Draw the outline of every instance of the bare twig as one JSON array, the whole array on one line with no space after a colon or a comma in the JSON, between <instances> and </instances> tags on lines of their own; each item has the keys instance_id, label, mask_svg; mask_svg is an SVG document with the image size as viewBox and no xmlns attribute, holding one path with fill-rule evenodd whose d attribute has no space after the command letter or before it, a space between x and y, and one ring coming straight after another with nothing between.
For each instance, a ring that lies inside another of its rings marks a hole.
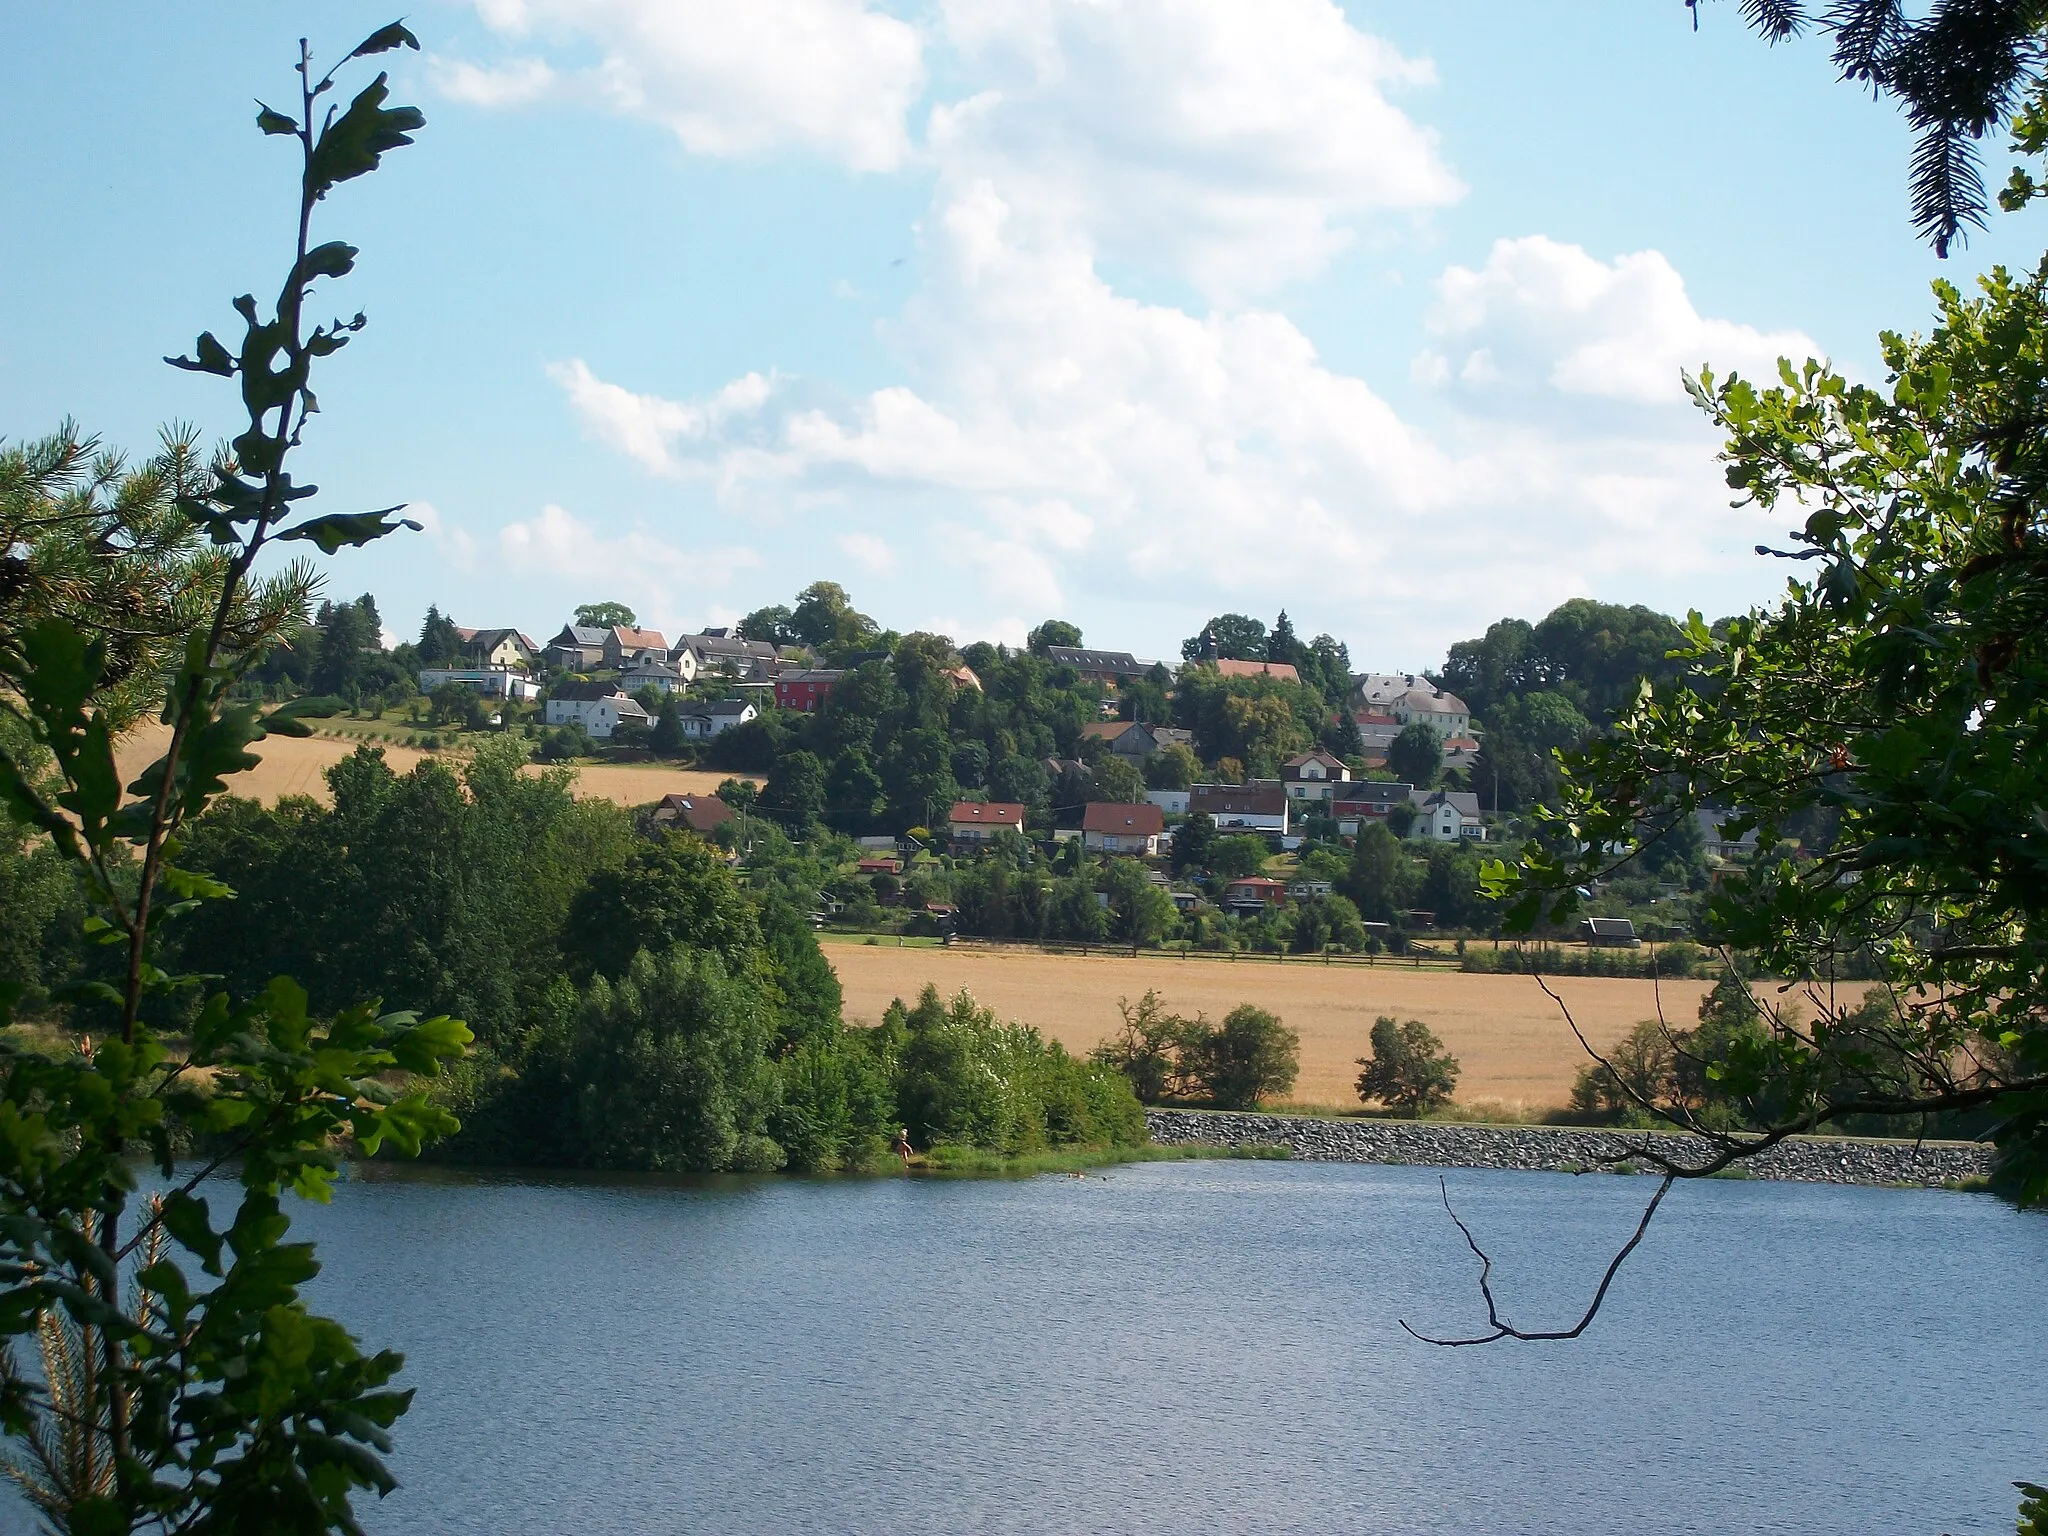
<instances>
[{"instance_id":1,"label":"bare twig","mask_svg":"<svg viewBox=\"0 0 2048 1536\"><path fill-rule=\"evenodd\" d=\"M1444 1207L1482 1266L1479 1283L1492 1331L1482 1335L1448 1338L1423 1334L1402 1319L1399 1325L1418 1341L1444 1347L1467 1347L1509 1339L1530 1342L1574 1340L1583 1334L1598 1314L1621 1267L1643 1239L1658 1208L1678 1176L1667 1172L1646 1206L1632 1236L1609 1263L1589 1306L1574 1327L1558 1330L1520 1330L1501 1317L1490 1283L1492 1261L1449 1202L1447 1181L1439 1177Z\"/></svg>"}]
</instances>

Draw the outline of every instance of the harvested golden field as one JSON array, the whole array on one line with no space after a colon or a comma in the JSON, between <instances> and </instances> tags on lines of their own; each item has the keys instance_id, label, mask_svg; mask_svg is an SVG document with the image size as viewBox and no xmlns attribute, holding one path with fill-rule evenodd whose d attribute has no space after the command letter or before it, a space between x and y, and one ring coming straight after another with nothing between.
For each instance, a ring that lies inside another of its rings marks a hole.
<instances>
[{"instance_id":1,"label":"harvested golden field","mask_svg":"<svg viewBox=\"0 0 2048 1536\"><path fill-rule=\"evenodd\" d=\"M260 765L230 782L235 793L267 803L292 794L303 794L324 801L329 797L323 773L363 744L354 739L318 736L303 738L268 738L256 745ZM669 793L708 794L732 774L674 768L650 763L588 765L577 768L576 794L581 798L602 798L628 807L650 803ZM122 740L116 756L125 781L161 753L168 729L151 722ZM383 750L388 765L402 774L427 757L438 757L459 769L462 755L453 752L431 753L387 742L368 742Z\"/></svg>"},{"instance_id":2,"label":"harvested golden field","mask_svg":"<svg viewBox=\"0 0 2048 1536\"><path fill-rule=\"evenodd\" d=\"M1424 1020L1461 1062L1458 1103L1493 1101L1532 1115L1567 1104L1573 1079L1587 1059L1558 1010L1530 977L1296 962L1056 955L1021 948L911 948L828 940L824 948L843 985L848 1019L873 1023L896 996L911 1001L928 981L949 996L963 986L1004 1017L1028 1023L1077 1052L1089 1049L1119 1029L1118 999L1136 1000L1154 987L1172 1011L1217 1019L1245 1001L1270 1009L1301 1036L1301 1071L1294 1098L1315 1104L1355 1105L1356 1060L1368 1054L1371 1025L1380 1014ZM1640 1020L1656 1016L1656 998L1649 980L1556 977L1552 982L1593 1044L1604 1050ZM1691 1024L1708 982L1663 982L1665 1014L1680 1027Z\"/></svg>"}]
</instances>

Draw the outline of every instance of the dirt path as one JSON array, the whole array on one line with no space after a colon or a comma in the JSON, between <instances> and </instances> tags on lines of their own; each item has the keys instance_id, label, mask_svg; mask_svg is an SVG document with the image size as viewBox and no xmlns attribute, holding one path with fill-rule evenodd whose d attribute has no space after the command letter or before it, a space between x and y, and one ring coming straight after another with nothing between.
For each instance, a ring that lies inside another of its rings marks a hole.
<instances>
[{"instance_id":1,"label":"dirt path","mask_svg":"<svg viewBox=\"0 0 2048 1536\"><path fill-rule=\"evenodd\" d=\"M1368 1054L1371 1025L1380 1014L1424 1020L1460 1061L1459 1103L1494 1101L1532 1112L1563 1105L1586 1058L1559 1012L1532 978L1287 962L1049 955L1027 949L900 948L831 941L824 947L845 989L847 1018L873 1023L895 996L912 1001L928 980L948 996L963 986L1004 1016L1030 1024L1079 1052L1117 1031L1119 997L1136 1000L1155 987L1170 1009L1218 1020L1237 1004L1250 1001L1273 1011L1302 1037L1302 1068L1295 1098L1330 1105L1355 1104L1356 1059ZM1595 1046L1604 1048L1657 1010L1650 981L1562 977L1552 981ZM1705 982L1664 982L1664 1012L1680 1028L1693 1023Z\"/></svg>"}]
</instances>

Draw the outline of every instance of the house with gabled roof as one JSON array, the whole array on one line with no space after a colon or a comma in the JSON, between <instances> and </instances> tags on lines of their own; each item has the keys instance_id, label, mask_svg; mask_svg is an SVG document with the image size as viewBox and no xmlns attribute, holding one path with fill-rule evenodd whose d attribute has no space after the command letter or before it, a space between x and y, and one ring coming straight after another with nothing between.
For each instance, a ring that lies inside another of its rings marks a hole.
<instances>
[{"instance_id":1,"label":"house with gabled roof","mask_svg":"<svg viewBox=\"0 0 2048 1536\"><path fill-rule=\"evenodd\" d=\"M540 663L541 648L521 632L510 627L473 630L464 641L465 649L477 665L488 668L531 670Z\"/></svg>"},{"instance_id":2,"label":"house with gabled roof","mask_svg":"<svg viewBox=\"0 0 2048 1536\"><path fill-rule=\"evenodd\" d=\"M619 670L645 658L667 661L668 645L664 636L658 631L627 626L616 626L606 631L603 646L603 662L608 669Z\"/></svg>"},{"instance_id":3,"label":"house with gabled roof","mask_svg":"<svg viewBox=\"0 0 2048 1536\"><path fill-rule=\"evenodd\" d=\"M706 632L682 637L673 649L670 659L679 661L681 653L689 653L698 675L713 674L737 679L768 680L779 670L779 651L768 641L748 640L728 633L714 634Z\"/></svg>"},{"instance_id":4,"label":"house with gabled roof","mask_svg":"<svg viewBox=\"0 0 2048 1536\"><path fill-rule=\"evenodd\" d=\"M543 648L543 658L549 667L577 672L595 670L603 665L607 632L600 628L568 624ZM476 631L469 634L472 640Z\"/></svg>"},{"instance_id":5,"label":"house with gabled roof","mask_svg":"<svg viewBox=\"0 0 2048 1536\"><path fill-rule=\"evenodd\" d=\"M1292 757L1281 767L1281 781L1289 797L1297 801L1331 801L1351 778L1349 767L1340 759L1325 751L1317 750Z\"/></svg>"},{"instance_id":6,"label":"house with gabled roof","mask_svg":"<svg viewBox=\"0 0 2048 1536\"><path fill-rule=\"evenodd\" d=\"M681 826L707 838L711 837L718 827L733 819L734 813L719 796L670 793L662 797L653 810L652 820L656 826Z\"/></svg>"},{"instance_id":7,"label":"house with gabled roof","mask_svg":"<svg viewBox=\"0 0 2048 1536\"><path fill-rule=\"evenodd\" d=\"M1054 645L1046 648L1046 659L1055 665L1071 668L1083 679L1113 686L1124 680L1144 676L1155 663L1140 660L1128 652L1102 650L1087 647Z\"/></svg>"},{"instance_id":8,"label":"house with gabled roof","mask_svg":"<svg viewBox=\"0 0 2048 1536\"><path fill-rule=\"evenodd\" d=\"M1418 812L1408 835L1414 839L1454 843L1466 840L1484 841L1485 827L1477 794L1469 791L1440 789L1432 791L1414 791L1410 799Z\"/></svg>"},{"instance_id":9,"label":"house with gabled roof","mask_svg":"<svg viewBox=\"0 0 2048 1536\"><path fill-rule=\"evenodd\" d=\"M646 710L615 683L570 681L551 690L545 705L546 723L552 727L579 722L593 739L609 739L622 724L652 725Z\"/></svg>"},{"instance_id":10,"label":"house with gabled roof","mask_svg":"<svg viewBox=\"0 0 2048 1536\"><path fill-rule=\"evenodd\" d=\"M1156 857L1164 825L1161 807L1148 803L1135 804L1092 802L1085 807L1082 827L1084 847L1092 851Z\"/></svg>"},{"instance_id":11,"label":"house with gabled roof","mask_svg":"<svg viewBox=\"0 0 2048 1536\"><path fill-rule=\"evenodd\" d=\"M1104 743L1113 754L1135 764L1141 763L1159 749L1152 728L1139 722L1119 720L1090 722L1081 728L1080 737L1084 740L1092 739Z\"/></svg>"},{"instance_id":12,"label":"house with gabled roof","mask_svg":"<svg viewBox=\"0 0 2048 1536\"><path fill-rule=\"evenodd\" d=\"M1021 803L956 801L951 808L948 821L949 834L956 849L984 846L1002 831L1023 832L1025 808Z\"/></svg>"},{"instance_id":13,"label":"house with gabled roof","mask_svg":"<svg viewBox=\"0 0 2048 1536\"><path fill-rule=\"evenodd\" d=\"M1281 785L1273 780L1249 785L1197 785L1192 787L1189 798L1189 814L1209 814L1219 831L1260 833L1286 836L1290 819L1290 800Z\"/></svg>"},{"instance_id":14,"label":"house with gabled roof","mask_svg":"<svg viewBox=\"0 0 2048 1536\"><path fill-rule=\"evenodd\" d=\"M697 703L686 707L680 713L679 722L683 735L688 738L709 739L755 719L760 712L754 703L746 699L731 698Z\"/></svg>"}]
</instances>

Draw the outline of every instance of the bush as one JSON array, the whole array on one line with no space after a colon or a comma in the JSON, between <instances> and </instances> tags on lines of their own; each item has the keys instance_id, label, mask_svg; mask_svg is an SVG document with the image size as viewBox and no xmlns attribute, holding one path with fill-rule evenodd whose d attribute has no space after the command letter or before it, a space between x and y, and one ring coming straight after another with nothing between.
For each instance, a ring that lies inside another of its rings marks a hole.
<instances>
[{"instance_id":1,"label":"bush","mask_svg":"<svg viewBox=\"0 0 2048 1536\"><path fill-rule=\"evenodd\" d=\"M1427 1113L1451 1101L1460 1069L1456 1058L1443 1054L1442 1043L1424 1023L1413 1019L1401 1023L1386 1015L1378 1018L1371 1032L1372 1057L1358 1059L1363 1070L1356 1083L1361 1102L1380 1102L1392 1109L1414 1115Z\"/></svg>"},{"instance_id":2,"label":"bush","mask_svg":"<svg viewBox=\"0 0 2048 1536\"><path fill-rule=\"evenodd\" d=\"M901 1120L919 1146L962 1144L1009 1155L1060 1145L1121 1145L1142 1143L1146 1137L1143 1112L1125 1077L1105 1067L1078 1060L1025 1025L1004 1023L963 989L947 1004L932 986L927 986L914 1009L892 1004L883 1026L882 1048L896 1047L895 1101Z\"/></svg>"},{"instance_id":3,"label":"bush","mask_svg":"<svg viewBox=\"0 0 2048 1536\"><path fill-rule=\"evenodd\" d=\"M1231 1010L1220 1026L1199 1043L1194 1073L1211 1101L1221 1109L1252 1109L1264 1097L1284 1094L1293 1086L1299 1071L1299 1035L1285 1028L1276 1015L1248 1003Z\"/></svg>"}]
</instances>

